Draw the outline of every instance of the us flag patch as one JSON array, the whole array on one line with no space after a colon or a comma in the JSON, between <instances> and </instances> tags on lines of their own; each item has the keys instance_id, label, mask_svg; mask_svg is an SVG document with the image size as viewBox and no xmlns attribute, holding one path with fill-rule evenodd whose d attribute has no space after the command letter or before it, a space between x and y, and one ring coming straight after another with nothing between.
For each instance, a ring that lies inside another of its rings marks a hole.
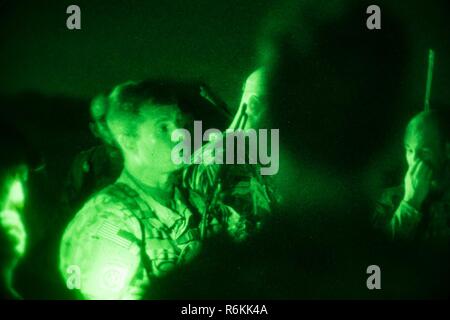
<instances>
[{"instance_id":1,"label":"us flag patch","mask_svg":"<svg viewBox=\"0 0 450 320\"><path fill-rule=\"evenodd\" d=\"M98 231L97 235L105 239L107 239L115 243L120 246L125 248L129 248L133 242L133 241L130 240L122 236L123 232L120 232L124 230L122 230L117 226L113 224L108 221L104 221L102 225L100 227Z\"/></svg>"}]
</instances>

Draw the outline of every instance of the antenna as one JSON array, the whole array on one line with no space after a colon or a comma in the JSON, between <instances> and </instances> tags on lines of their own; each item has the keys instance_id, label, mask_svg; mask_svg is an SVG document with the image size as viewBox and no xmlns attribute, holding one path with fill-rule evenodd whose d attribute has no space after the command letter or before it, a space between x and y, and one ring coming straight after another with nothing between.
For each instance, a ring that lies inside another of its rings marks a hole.
<instances>
[{"instance_id":1,"label":"antenna","mask_svg":"<svg viewBox=\"0 0 450 320\"><path fill-rule=\"evenodd\" d=\"M434 63L435 57L435 53L433 49L429 49L428 60L427 80L426 85L424 108L425 112L430 110L430 100L432 84L433 76Z\"/></svg>"}]
</instances>

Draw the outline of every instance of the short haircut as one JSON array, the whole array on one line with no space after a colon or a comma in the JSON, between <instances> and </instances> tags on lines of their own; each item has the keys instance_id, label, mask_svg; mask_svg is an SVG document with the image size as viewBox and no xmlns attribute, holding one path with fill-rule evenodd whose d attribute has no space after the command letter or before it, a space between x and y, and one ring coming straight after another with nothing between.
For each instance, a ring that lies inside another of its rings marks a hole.
<instances>
[{"instance_id":1,"label":"short haircut","mask_svg":"<svg viewBox=\"0 0 450 320\"><path fill-rule=\"evenodd\" d=\"M126 82L115 87L105 100L101 95L91 103L91 116L98 119L97 131L103 140L108 140L110 144L118 145L115 138L119 134L133 136L137 134L137 128L143 118L141 112L144 107L177 105L183 114L188 114L195 119L201 119L205 127L225 130L231 120L231 115L225 102L206 84L202 81L192 79L183 81L168 79L150 79L137 82Z\"/></svg>"},{"instance_id":2,"label":"short haircut","mask_svg":"<svg viewBox=\"0 0 450 320\"><path fill-rule=\"evenodd\" d=\"M450 142L450 113L447 109L437 110L423 111L413 117L408 124L405 133L405 139L412 129L417 130L431 128L437 132L441 144L444 145Z\"/></svg>"}]
</instances>

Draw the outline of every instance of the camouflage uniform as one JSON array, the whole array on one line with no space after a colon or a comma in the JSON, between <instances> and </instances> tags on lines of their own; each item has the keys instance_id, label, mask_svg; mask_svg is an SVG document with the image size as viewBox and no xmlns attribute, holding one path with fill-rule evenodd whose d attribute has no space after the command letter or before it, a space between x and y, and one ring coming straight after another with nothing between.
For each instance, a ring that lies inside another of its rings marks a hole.
<instances>
[{"instance_id":1,"label":"camouflage uniform","mask_svg":"<svg viewBox=\"0 0 450 320\"><path fill-rule=\"evenodd\" d=\"M375 215L375 225L389 233L393 238L398 239L420 240L441 239L447 240L450 239L450 188L447 188L438 194L431 194L422 206L421 211L417 210L404 201L402 201L404 193L404 185L392 188L386 189L377 203Z\"/></svg>"},{"instance_id":2,"label":"camouflage uniform","mask_svg":"<svg viewBox=\"0 0 450 320\"><path fill-rule=\"evenodd\" d=\"M172 209L165 207L156 201L143 190L135 179L124 170L117 182L107 187L91 198L77 214L66 229L62 241L60 253L60 270L68 285L74 280L69 270L75 266L79 271L79 282L75 281L82 297L90 299L140 299L151 284L152 278L164 275L176 265L190 260L198 252L200 245L200 234L203 226L207 224L206 233L210 234L225 229L237 240L245 239L249 232L258 225L260 217L269 211L269 198L266 186L258 176L250 174L251 170L241 170L240 174L235 172L227 177L228 188L221 185L217 190L213 207L207 208L208 195L212 189L217 166L190 166L183 174L183 182L176 189ZM243 213L239 215L234 208Z\"/></svg>"}]
</instances>

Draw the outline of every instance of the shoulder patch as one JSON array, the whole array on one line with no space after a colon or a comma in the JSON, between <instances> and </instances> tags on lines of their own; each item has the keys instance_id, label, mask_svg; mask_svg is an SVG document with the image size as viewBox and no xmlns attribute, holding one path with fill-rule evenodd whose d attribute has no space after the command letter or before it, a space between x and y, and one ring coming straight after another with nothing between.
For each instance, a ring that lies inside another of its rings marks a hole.
<instances>
[{"instance_id":1,"label":"shoulder patch","mask_svg":"<svg viewBox=\"0 0 450 320\"><path fill-rule=\"evenodd\" d=\"M107 239L124 248L129 248L136 239L133 234L127 231L119 229L121 228L106 220L102 222L102 223L97 232L97 236Z\"/></svg>"}]
</instances>

